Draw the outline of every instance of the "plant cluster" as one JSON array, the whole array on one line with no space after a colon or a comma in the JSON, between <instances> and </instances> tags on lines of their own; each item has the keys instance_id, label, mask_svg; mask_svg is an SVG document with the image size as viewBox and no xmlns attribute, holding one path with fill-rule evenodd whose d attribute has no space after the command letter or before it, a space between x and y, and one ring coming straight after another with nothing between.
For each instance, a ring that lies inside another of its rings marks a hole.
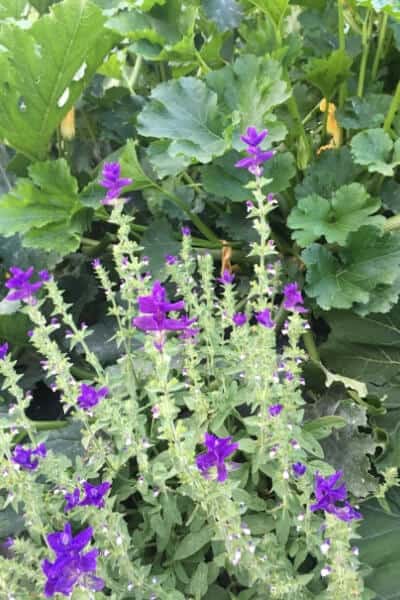
<instances>
[{"instance_id":1,"label":"plant cluster","mask_svg":"<svg viewBox=\"0 0 400 600\"><path fill-rule=\"evenodd\" d=\"M1 453L6 484L0 494L1 592L16 598L72 593L74 597L188 597L225 600L288 596L301 598L396 597L400 550L398 536L400 423L400 236L399 199L400 129L400 9L397 0L4 0L0 1L0 384ZM362 568L351 550L356 522Z\"/></svg>"}]
</instances>

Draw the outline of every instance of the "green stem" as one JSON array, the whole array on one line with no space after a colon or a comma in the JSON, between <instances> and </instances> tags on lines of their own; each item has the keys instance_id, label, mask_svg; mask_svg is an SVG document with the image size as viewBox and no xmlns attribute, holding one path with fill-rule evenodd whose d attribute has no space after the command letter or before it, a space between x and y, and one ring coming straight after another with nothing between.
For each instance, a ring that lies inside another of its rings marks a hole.
<instances>
[{"instance_id":1,"label":"green stem","mask_svg":"<svg viewBox=\"0 0 400 600\"><path fill-rule=\"evenodd\" d=\"M400 106L400 80L397 85L396 90L394 95L390 106L384 122L384 130L386 133L390 133L391 126L395 116Z\"/></svg>"},{"instance_id":2,"label":"green stem","mask_svg":"<svg viewBox=\"0 0 400 600\"><path fill-rule=\"evenodd\" d=\"M220 245L222 244L216 234L202 221L200 217L190 211L181 198L174 194L166 190L161 186L153 182L154 187L161 192L166 196L177 206L184 212L198 229L209 241L213 243L217 243Z\"/></svg>"},{"instance_id":3,"label":"green stem","mask_svg":"<svg viewBox=\"0 0 400 600\"><path fill-rule=\"evenodd\" d=\"M371 73L371 78L373 82L375 80L378 72L380 61L382 57L384 45L386 37L387 28L388 20L388 13L382 13L380 21L379 33L377 49L375 55Z\"/></svg>"},{"instance_id":4,"label":"green stem","mask_svg":"<svg viewBox=\"0 0 400 600\"><path fill-rule=\"evenodd\" d=\"M292 94L288 100L287 105L291 116L295 124L295 132L298 138L297 159L297 165L302 171L306 168L309 162L311 154L309 143L302 121L300 112L292 89Z\"/></svg>"},{"instance_id":5,"label":"green stem","mask_svg":"<svg viewBox=\"0 0 400 600\"><path fill-rule=\"evenodd\" d=\"M338 0L338 31L339 45L339 49L345 52L346 48L345 39L345 28L344 15L343 8L344 0ZM345 99L347 95L347 83L343 82L340 86L339 91L339 108L343 107Z\"/></svg>"},{"instance_id":6,"label":"green stem","mask_svg":"<svg viewBox=\"0 0 400 600\"><path fill-rule=\"evenodd\" d=\"M360 67L360 69L357 90L357 94L360 98L363 96L364 90L366 71L368 60L370 44L370 39L372 31L372 16L371 10L368 10L363 24L362 37L362 43L363 49Z\"/></svg>"},{"instance_id":7,"label":"green stem","mask_svg":"<svg viewBox=\"0 0 400 600\"><path fill-rule=\"evenodd\" d=\"M302 338L307 352L311 360L312 360L319 363L320 362L320 358L314 338L313 334L311 330L308 330L303 334Z\"/></svg>"},{"instance_id":8,"label":"green stem","mask_svg":"<svg viewBox=\"0 0 400 600\"><path fill-rule=\"evenodd\" d=\"M127 81L129 89L132 94L134 93L137 81L140 74L141 69L143 61L143 57L141 55L137 55L136 61L130 77Z\"/></svg>"}]
</instances>

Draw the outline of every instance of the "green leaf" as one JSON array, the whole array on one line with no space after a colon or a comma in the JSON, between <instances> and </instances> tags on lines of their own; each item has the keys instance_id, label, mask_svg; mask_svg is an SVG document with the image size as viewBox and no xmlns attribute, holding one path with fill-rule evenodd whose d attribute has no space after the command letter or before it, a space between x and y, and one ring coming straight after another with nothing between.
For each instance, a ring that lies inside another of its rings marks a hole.
<instances>
[{"instance_id":1,"label":"green leaf","mask_svg":"<svg viewBox=\"0 0 400 600\"><path fill-rule=\"evenodd\" d=\"M290 187L290 183L292 179L296 174L295 160L293 155L289 151L284 153L279 153L271 160L264 165L264 177L273 180L268 185L268 192L277 193L284 191Z\"/></svg>"},{"instance_id":2,"label":"green leaf","mask_svg":"<svg viewBox=\"0 0 400 600\"><path fill-rule=\"evenodd\" d=\"M37 11L41 14L45 13L51 5L55 3L61 1L59 0L29 0L29 3L36 8Z\"/></svg>"},{"instance_id":3,"label":"green leaf","mask_svg":"<svg viewBox=\"0 0 400 600\"><path fill-rule=\"evenodd\" d=\"M46 441L46 446L48 450L52 450L56 454L61 454L67 456L70 460L74 460L78 456L82 456L84 453L84 449L81 442L82 438L82 423L78 421L75 421L58 430L53 430L48 433Z\"/></svg>"},{"instance_id":4,"label":"green leaf","mask_svg":"<svg viewBox=\"0 0 400 600\"><path fill-rule=\"evenodd\" d=\"M141 245L143 248L143 254L149 257L149 267L154 277L162 279L165 277L165 256L169 254L174 255L179 252L180 244L176 240L174 236L174 231L169 223L166 219L155 219L148 227L141 240Z\"/></svg>"},{"instance_id":5,"label":"green leaf","mask_svg":"<svg viewBox=\"0 0 400 600\"><path fill-rule=\"evenodd\" d=\"M221 128L218 117L217 102L217 95L208 89L203 81L190 77L186 77L160 84L153 89L150 102L141 112L138 117L138 130L144 136L172 140L167 150L171 156L178 156L182 155L196 161L204 163L210 162L213 157L223 154L226 144L221 134Z\"/></svg>"},{"instance_id":6,"label":"green leaf","mask_svg":"<svg viewBox=\"0 0 400 600\"><path fill-rule=\"evenodd\" d=\"M181 155L173 157L168 153L169 142L165 140L159 140L150 144L147 150L147 155L152 166L159 177L161 178L172 175L173 176L177 175L186 169L186 167L190 165L191 160L188 156Z\"/></svg>"},{"instance_id":7,"label":"green leaf","mask_svg":"<svg viewBox=\"0 0 400 600\"><path fill-rule=\"evenodd\" d=\"M398 0L356 0L356 5L371 8L377 12L381 12L382 11L400 20L400 8Z\"/></svg>"},{"instance_id":8,"label":"green leaf","mask_svg":"<svg viewBox=\"0 0 400 600\"><path fill-rule=\"evenodd\" d=\"M10 536L14 536L19 534L24 528L24 521L23 517L15 512L11 506L7 506L5 509L0 511L0 539L4 539Z\"/></svg>"},{"instance_id":9,"label":"green leaf","mask_svg":"<svg viewBox=\"0 0 400 600\"><path fill-rule=\"evenodd\" d=\"M340 251L339 256L334 256L332 252L325 247L315 244L303 251L302 256L307 268L306 279L307 283L306 290L310 296L316 298L319 305L326 310L333 308L353 308L358 311L363 309L356 304L366 305L370 300L378 286L383 284L391 286L397 278L398 270L400 266L400 237L395 234L380 235L379 230L371 227L362 227L358 232L350 234L347 247Z\"/></svg>"},{"instance_id":10,"label":"green leaf","mask_svg":"<svg viewBox=\"0 0 400 600\"><path fill-rule=\"evenodd\" d=\"M249 192L245 188L246 184L250 181L251 177L247 171L243 169L238 169L234 166L241 156L235 152L229 152L222 157L215 159L212 164L201 168L203 188L209 193L218 197L227 198L235 202L244 202L249 196Z\"/></svg>"},{"instance_id":11,"label":"green leaf","mask_svg":"<svg viewBox=\"0 0 400 600\"><path fill-rule=\"evenodd\" d=\"M387 396L384 403L387 408L400 407L400 306L396 305L389 314L371 314L365 318L346 311L331 311L324 316L331 329L328 340L320 346L321 358L330 370L345 376L364 381L368 387L369 393L381 397Z\"/></svg>"},{"instance_id":12,"label":"green leaf","mask_svg":"<svg viewBox=\"0 0 400 600\"><path fill-rule=\"evenodd\" d=\"M352 63L352 59L342 50L335 50L326 58L321 59L317 58L312 59L307 66L305 75L307 80L318 88L326 99L331 100L338 86L347 79L350 73L350 67Z\"/></svg>"},{"instance_id":13,"label":"green leaf","mask_svg":"<svg viewBox=\"0 0 400 600\"><path fill-rule=\"evenodd\" d=\"M350 233L357 231L364 225L384 226L385 218L381 216L370 216L380 208L380 201L370 197L363 186L357 183L342 187L336 192L330 201L316 194L300 199L297 206L291 212L288 219L288 225L294 230L293 237L303 248L323 236L330 243L337 243L344 246Z\"/></svg>"},{"instance_id":14,"label":"green leaf","mask_svg":"<svg viewBox=\"0 0 400 600\"><path fill-rule=\"evenodd\" d=\"M7 194L0 199L0 233L7 237L17 233L24 236L24 243L29 246L49 251L55 251L61 254L65 254L77 248L80 240L79 234L87 225L88 214L82 211L82 206L79 201L76 179L71 176L68 165L64 159L59 160L36 163L29 168L30 179L19 179L16 186Z\"/></svg>"},{"instance_id":15,"label":"green leaf","mask_svg":"<svg viewBox=\"0 0 400 600\"><path fill-rule=\"evenodd\" d=\"M308 169L305 177L301 184L297 185L295 189L296 197L299 198L310 195L314 193L329 199L338 188L351 183L356 180L362 169L355 165L348 148L343 147L341 148L322 153L315 162Z\"/></svg>"},{"instance_id":16,"label":"green leaf","mask_svg":"<svg viewBox=\"0 0 400 600\"><path fill-rule=\"evenodd\" d=\"M189 592L192 596L196 597L203 598L207 592L208 588L208 567L211 563L201 562L203 563L199 563L191 579L189 586Z\"/></svg>"},{"instance_id":17,"label":"green leaf","mask_svg":"<svg viewBox=\"0 0 400 600\"><path fill-rule=\"evenodd\" d=\"M191 556L200 550L204 546L211 541L213 534L212 528L208 527L203 527L200 531L196 532L192 532L185 536L177 545L173 558L176 561L180 561Z\"/></svg>"},{"instance_id":18,"label":"green leaf","mask_svg":"<svg viewBox=\"0 0 400 600\"><path fill-rule=\"evenodd\" d=\"M394 168L399 162L399 156L394 156L395 162L389 162L391 158L391 154L393 149L393 143L389 135L382 129L370 129L359 133L351 140L351 150L356 163L367 166L369 172L377 172L388 177L394 175ZM398 151L394 153L398 154Z\"/></svg>"},{"instance_id":19,"label":"green leaf","mask_svg":"<svg viewBox=\"0 0 400 600\"><path fill-rule=\"evenodd\" d=\"M328 437L332 433L332 429L338 429L344 427L346 424L346 419L340 416L333 416L330 415L317 418L311 421L306 422L303 427L305 431L309 432L317 439L322 439Z\"/></svg>"},{"instance_id":20,"label":"green leaf","mask_svg":"<svg viewBox=\"0 0 400 600\"><path fill-rule=\"evenodd\" d=\"M362 504L361 511L364 516L357 533L361 535L361 539L356 542L360 549L360 560L371 566L373 570L366 578L366 585L376 592L376 600L399 600L400 596L398 582L398 575L400 567L400 498L399 489L394 489L387 496L392 513L385 512L375 499Z\"/></svg>"},{"instance_id":21,"label":"green leaf","mask_svg":"<svg viewBox=\"0 0 400 600\"><path fill-rule=\"evenodd\" d=\"M257 57L253 55L242 55L234 63L216 71L210 72L206 77L207 84L218 94L218 105L227 116L233 114L233 118L229 116L229 121L233 127L233 146L236 150L243 151L244 146L239 137L250 124L258 128L268 127L269 131L268 142L282 140L286 134L286 128L277 121L272 109L286 101L290 95L287 84L284 80L281 62L269 57Z\"/></svg>"},{"instance_id":22,"label":"green leaf","mask_svg":"<svg viewBox=\"0 0 400 600\"><path fill-rule=\"evenodd\" d=\"M368 94L361 98L355 96L347 99L343 108L336 111L336 116L341 127L349 129L363 129L376 128L382 125L386 114L388 110L392 99L390 95L384 94Z\"/></svg>"},{"instance_id":23,"label":"green leaf","mask_svg":"<svg viewBox=\"0 0 400 600\"><path fill-rule=\"evenodd\" d=\"M0 33L0 136L6 144L23 153L32 160L42 159L46 156L51 137L57 126L76 101L111 47L114 39L113 35L104 28L105 19L102 15L101 10L87 0L66 0L53 6L51 13L40 18L28 29L23 29L14 24L4 25Z\"/></svg>"},{"instance_id":24,"label":"green leaf","mask_svg":"<svg viewBox=\"0 0 400 600\"><path fill-rule=\"evenodd\" d=\"M17 19L21 17L23 11L27 4L26 0L0 0L0 20L4 19L11 18Z\"/></svg>"},{"instance_id":25,"label":"green leaf","mask_svg":"<svg viewBox=\"0 0 400 600\"><path fill-rule=\"evenodd\" d=\"M243 17L243 15L240 4L235 0L202 0L202 6L207 17L215 22L220 31L230 31L238 27Z\"/></svg>"}]
</instances>

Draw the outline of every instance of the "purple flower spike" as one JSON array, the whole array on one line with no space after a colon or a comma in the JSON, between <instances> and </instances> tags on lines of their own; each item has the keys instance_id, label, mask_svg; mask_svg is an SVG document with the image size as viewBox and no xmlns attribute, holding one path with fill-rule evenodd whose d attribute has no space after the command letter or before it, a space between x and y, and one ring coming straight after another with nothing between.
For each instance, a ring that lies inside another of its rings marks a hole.
<instances>
[{"instance_id":1,"label":"purple flower spike","mask_svg":"<svg viewBox=\"0 0 400 600\"><path fill-rule=\"evenodd\" d=\"M92 528L90 527L73 536L71 526L68 522L62 531L49 534L47 538L48 543L57 556L53 564L47 559L42 562L42 569L47 578L44 591L45 597L52 597L55 593L60 593L69 597L76 585L92 591L98 591L104 588L104 581L95 575L97 557L99 552L98 549L94 548L85 554L82 551L92 538L93 532Z\"/></svg>"},{"instance_id":2,"label":"purple flower spike","mask_svg":"<svg viewBox=\"0 0 400 600\"><path fill-rule=\"evenodd\" d=\"M235 279L235 275L229 271L228 270L224 270L222 276L217 279L221 284L225 285L233 283L234 279Z\"/></svg>"},{"instance_id":3,"label":"purple flower spike","mask_svg":"<svg viewBox=\"0 0 400 600\"><path fill-rule=\"evenodd\" d=\"M293 473L298 477L302 477L305 473L307 469L306 465L300 462L297 462L292 465L292 467Z\"/></svg>"},{"instance_id":4,"label":"purple flower spike","mask_svg":"<svg viewBox=\"0 0 400 600\"><path fill-rule=\"evenodd\" d=\"M184 237L190 236L191 234L191 230L188 226L184 226L181 228L181 232Z\"/></svg>"},{"instance_id":5,"label":"purple flower spike","mask_svg":"<svg viewBox=\"0 0 400 600\"><path fill-rule=\"evenodd\" d=\"M67 512L79 505L80 499L80 490L79 488L75 488L72 493L67 493L63 496L66 502L64 509L64 512Z\"/></svg>"},{"instance_id":6,"label":"purple flower spike","mask_svg":"<svg viewBox=\"0 0 400 600\"><path fill-rule=\"evenodd\" d=\"M104 187L107 191L105 198L101 202L102 204L107 205L113 204L113 200L119 198L122 188L131 184L133 179L127 178L120 178L121 167L119 163L105 163L102 172L103 179L100 181L100 185Z\"/></svg>"},{"instance_id":7,"label":"purple flower spike","mask_svg":"<svg viewBox=\"0 0 400 600\"><path fill-rule=\"evenodd\" d=\"M15 266L9 268L12 276L6 281L5 285L10 291L6 297L8 301L24 300L28 303L32 304L36 302L35 293L42 287L43 283L41 280L33 283L30 280L34 273L34 268L30 267L25 271Z\"/></svg>"},{"instance_id":8,"label":"purple flower spike","mask_svg":"<svg viewBox=\"0 0 400 600\"><path fill-rule=\"evenodd\" d=\"M270 416L273 417L277 416L280 414L283 409L283 405L281 404L274 404L276 405L271 405L268 410Z\"/></svg>"},{"instance_id":9,"label":"purple flower spike","mask_svg":"<svg viewBox=\"0 0 400 600\"><path fill-rule=\"evenodd\" d=\"M98 508L103 508L105 504L104 499L105 494L109 491L111 485L109 482L105 482L98 485L93 485L88 482L84 482L83 485L85 496L79 504L81 506L95 506Z\"/></svg>"},{"instance_id":10,"label":"purple flower spike","mask_svg":"<svg viewBox=\"0 0 400 600\"><path fill-rule=\"evenodd\" d=\"M38 457L45 457L47 453L45 444L41 443L36 448L32 449L26 449L19 445L16 446L12 454L12 462L20 466L21 469L26 470L36 470L39 464L39 460Z\"/></svg>"},{"instance_id":11,"label":"purple flower spike","mask_svg":"<svg viewBox=\"0 0 400 600\"><path fill-rule=\"evenodd\" d=\"M0 360L4 360L8 352L9 346L7 342L3 343L5 344L0 345Z\"/></svg>"},{"instance_id":12,"label":"purple flower spike","mask_svg":"<svg viewBox=\"0 0 400 600\"><path fill-rule=\"evenodd\" d=\"M234 324L238 327L240 327L244 325L247 321L247 318L245 314L240 312L234 314L232 320Z\"/></svg>"},{"instance_id":13,"label":"purple flower spike","mask_svg":"<svg viewBox=\"0 0 400 600\"><path fill-rule=\"evenodd\" d=\"M266 138L268 134L268 130L263 130L258 133L256 127L248 127L245 135L240 136L240 138L246 145L251 146L258 146Z\"/></svg>"},{"instance_id":14,"label":"purple flower spike","mask_svg":"<svg viewBox=\"0 0 400 600\"><path fill-rule=\"evenodd\" d=\"M299 313L304 313L308 311L302 306L304 301L300 290L299 290L297 282L293 282L295 283L290 283L285 286L283 291L284 295L284 301L283 305L286 310L291 310L295 311Z\"/></svg>"},{"instance_id":15,"label":"purple flower spike","mask_svg":"<svg viewBox=\"0 0 400 600\"><path fill-rule=\"evenodd\" d=\"M256 314L256 318L259 323L265 327L270 329L274 327L275 325L274 321L271 318L271 314L269 309L266 309Z\"/></svg>"},{"instance_id":16,"label":"purple flower spike","mask_svg":"<svg viewBox=\"0 0 400 600\"><path fill-rule=\"evenodd\" d=\"M315 480L315 487L314 491L317 502L309 507L312 512L319 510L323 510L335 516L344 521L350 521L356 519L361 519L362 515L354 508L350 504L347 500L347 490L345 484L339 481L343 475L343 471L340 470L325 478L316 473Z\"/></svg>"},{"instance_id":17,"label":"purple flower spike","mask_svg":"<svg viewBox=\"0 0 400 600\"><path fill-rule=\"evenodd\" d=\"M99 258L94 258L96 259L93 259L92 263L92 267L95 269L99 268L101 266L101 262Z\"/></svg>"},{"instance_id":18,"label":"purple flower spike","mask_svg":"<svg viewBox=\"0 0 400 600\"><path fill-rule=\"evenodd\" d=\"M77 403L79 407L85 410L89 410L98 404L100 400L106 396L109 392L109 389L105 386L97 390L93 387L86 384L81 384L81 393L77 399Z\"/></svg>"},{"instance_id":19,"label":"purple flower spike","mask_svg":"<svg viewBox=\"0 0 400 600\"><path fill-rule=\"evenodd\" d=\"M203 453L196 457L196 463L198 468L203 476L208 479L209 477L209 472L212 467L215 467L217 471L217 482L223 482L227 479L228 469L224 461L234 452L238 449L239 445L238 443L232 443L232 437L221 438L205 432L204 444L207 448L207 452Z\"/></svg>"},{"instance_id":20,"label":"purple flower spike","mask_svg":"<svg viewBox=\"0 0 400 600\"><path fill-rule=\"evenodd\" d=\"M255 127L249 127L247 130L246 135L240 137L242 141L247 144L246 153L247 151L248 156L238 161L234 166L238 168L244 168L257 177L260 177L263 173L263 169L261 165L265 162L269 161L275 155L275 151L271 150L267 151L262 150L259 145L264 140L268 133L268 131L264 130L258 133Z\"/></svg>"}]
</instances>

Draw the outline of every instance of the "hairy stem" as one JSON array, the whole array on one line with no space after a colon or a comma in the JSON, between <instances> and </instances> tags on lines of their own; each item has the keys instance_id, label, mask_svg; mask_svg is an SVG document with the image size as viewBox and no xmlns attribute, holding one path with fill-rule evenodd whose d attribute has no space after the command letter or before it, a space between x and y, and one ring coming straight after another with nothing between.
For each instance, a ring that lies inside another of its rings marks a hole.
<instances>
[{"instance_id":1,"label":"hairy stem","mask_svg":"<svg viewBox=\"0 0 400 600\"><path fill-rule=\"evenodd\" d=\"M386 37L388 18L388 13L382 13L380 20L379 33L377 49L375 55L371 73L371 78L373 82L376 78L378 71L381 58L382 58L384 45Z\"/></svg>"}]
</instances>

